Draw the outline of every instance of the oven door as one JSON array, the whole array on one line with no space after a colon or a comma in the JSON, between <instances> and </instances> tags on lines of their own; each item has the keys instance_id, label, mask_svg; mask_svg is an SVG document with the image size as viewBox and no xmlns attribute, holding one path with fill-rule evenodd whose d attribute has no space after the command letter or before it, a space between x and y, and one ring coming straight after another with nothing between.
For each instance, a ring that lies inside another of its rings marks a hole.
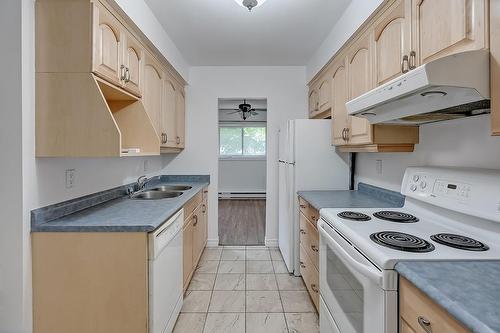
<instances>
[{"instance_id":1,"label":"oven door","mask_svg":"<svg viewBox=\"0 0 500 333\"><path fill-rule=\"evenodd\" d=\"M320 294L340 333L397 333L397 291L387 291L382 288L384 274L332 227L321 219L317 226L320 232Z\"/></svg>"}]
</instances>

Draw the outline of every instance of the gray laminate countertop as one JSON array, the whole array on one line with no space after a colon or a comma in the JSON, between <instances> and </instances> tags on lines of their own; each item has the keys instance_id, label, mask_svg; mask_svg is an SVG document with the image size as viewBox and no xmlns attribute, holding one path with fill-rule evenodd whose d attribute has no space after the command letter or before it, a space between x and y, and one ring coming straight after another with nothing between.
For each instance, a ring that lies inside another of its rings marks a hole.
<instances>
[{"instance_id":1,"label":"gray laminate countertop","mask_svg":"<svg viewBox=\"0 0 500 333\"><path fill-rule=\"evenodd\" d=\"M346 190L320 191L299 191L298 195L304 199L318 210L325 208L392 208L402 207L404 204L405 197L399 193L370 185L368 184L360 183L357 190L352 191Z\"/></svg>"},{"instance_id":2,"label":"gray laminate countertop","mask_svg":"<svg viewBox=\"0 0 500 333\"><path fill-rule=\"evenodd\" d=\"M423 261L415 261L413 262L401 262L396 265L397 272L406 278L465 326L475 333L487 333L500 332L500 261L452 261L448 262L438 261L429 262Z\"/></svg>"},{"instance_id":3,"label":"gray laminate countertop","mask_svg":"<svg viewBox=\"0 0 500 333\"><path fill-rule=\"evenodd\" d=\"M160 226L180 209L195 195L205 187L209 185L209 176L197 176L185 177L161 176L147 187L165 184L188 185L193 187L176 198L153 200L130 200L126 194L126 186L106 191L92 195L32 211L31 232L151 232ZM54 218L56 214L61 215Z\"/></svg>"}]
</instances>

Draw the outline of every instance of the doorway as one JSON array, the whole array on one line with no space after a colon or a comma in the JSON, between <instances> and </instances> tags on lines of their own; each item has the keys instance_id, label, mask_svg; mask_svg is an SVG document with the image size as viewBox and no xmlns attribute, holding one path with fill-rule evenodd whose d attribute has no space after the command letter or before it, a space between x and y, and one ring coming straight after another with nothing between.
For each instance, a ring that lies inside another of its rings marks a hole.
<instances>
[{"instance_id":1,"label":"doorway","mask_svg":"<svg viewBox=\"0 0 500 333\"><path fill-rule=\"evenodd\" d=\"M265 245L266 188L267 122L267 99L245 98L225 99L221 98L218 102L219 126L219 184L219 198L218 202L219 212L218 228L219 232L219 245L228 246Z\"/></svg>"}]
</instances>

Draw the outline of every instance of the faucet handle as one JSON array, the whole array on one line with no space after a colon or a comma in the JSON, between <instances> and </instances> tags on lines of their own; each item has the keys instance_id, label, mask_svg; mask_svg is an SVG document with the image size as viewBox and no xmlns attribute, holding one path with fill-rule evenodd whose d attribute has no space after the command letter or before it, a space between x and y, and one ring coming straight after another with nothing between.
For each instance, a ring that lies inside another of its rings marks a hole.
<instances>
[{"instance_id":1,"label":"faucet handle","mask_svg":"<svg viewBox=\"0 0 500 333\"><path fill-rule=\"evenodd\" d=\"M138 190L142 190L147 182L148 180L148 178L144 175L140 176L137 180L137 184L136 182L138 189Z\"/></svg>"}]
</instances>

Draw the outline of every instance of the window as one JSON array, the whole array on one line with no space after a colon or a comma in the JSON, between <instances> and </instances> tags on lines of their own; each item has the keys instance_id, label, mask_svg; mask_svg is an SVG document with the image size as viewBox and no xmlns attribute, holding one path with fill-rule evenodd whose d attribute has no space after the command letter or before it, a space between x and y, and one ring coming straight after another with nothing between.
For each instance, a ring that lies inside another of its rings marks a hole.
<instances>
[{"instance_id":1,"label":"window","mask_svg":"<svg viewBox=\"0 0 500 333\"><path fill-rule=\"evenodd\" d=\"M251 158L262 157L266 155L266 127L262 126L248 126L243 127L239 126L221 126L219 129L220 155L223 158Z\"/></svg>"}]
</instances>

